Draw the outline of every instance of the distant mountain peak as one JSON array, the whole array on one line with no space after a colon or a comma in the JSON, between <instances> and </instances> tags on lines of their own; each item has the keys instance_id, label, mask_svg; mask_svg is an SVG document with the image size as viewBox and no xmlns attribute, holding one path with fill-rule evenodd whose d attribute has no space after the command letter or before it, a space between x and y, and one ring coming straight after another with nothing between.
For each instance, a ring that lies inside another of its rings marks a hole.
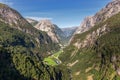
<instances>
[{"instance_id":1,"label":"distant mountain peak","mask_svg":"<svg viewBox=\"0 0 120 80\"><path fill-rule=\"evenodd\" d=\"M38 21L30 18L26 18L26 19L31 25L35 26L38 22Z\"/></svg>"},{"instance_id":2,"label":"distant mountain peak","mask_svg":"<svg viewBox=\"0 0 120 80\"><path fill-rule=\"evenodd\" d=\"M39 21L42 23L45 24L53 25L52 24L51 20L45 19Z\"/></svg>"},{"instance_id":3,"label":"distant mountain peak","mask_svg":"<svg viewBox=\"0 0 120 80\"><path fill-rule=\"evenodd\" d=\"M39 22L35 27L36 28L39 30L44 31L50 36L53 42L60 43L60 41L55 29L55 25L49 20L45 19L41 20Z\"/></svg>"},{"instance_id":4,"label":"distant mountain peak","mask_svg":"<svg viewBox=\"0 0 120 80\"><path fill-rule=\"evenodd\" d=\"M30 18L26 18L27 21L31 23L31 22L38 21Z\"/></svg>"},{"instance_id":5,"label":"distant mountain peak","mask_svg":"<svg viewBox=\"0 0 120 80\"><path fill-rule=\"evenodd\" d=\"M40 20L39 23L34 27L40 30L48 32L48 31L52 31L55 26L53 24L50 20L44 19L46 20Z\"/></svg>"},{"instance_id":6,"label":"distant mountain peak","mask_svg":"<svg viewBox=\"0 0 120 80\"><path fill-rule=\"evenodd\" d=\"M71 37L78 27L76 26L74 27L61 28L65 35L67 37L71 38Z\"/></svg>"}]
</instances>

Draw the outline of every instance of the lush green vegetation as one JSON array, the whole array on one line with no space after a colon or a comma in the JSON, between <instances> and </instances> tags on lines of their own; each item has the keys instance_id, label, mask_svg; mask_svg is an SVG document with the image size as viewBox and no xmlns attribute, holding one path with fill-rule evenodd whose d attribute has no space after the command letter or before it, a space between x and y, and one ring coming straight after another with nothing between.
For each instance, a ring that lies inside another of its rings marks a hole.
<instances>
[{"instance_id":1,"label":"lush green vegetation","mask_svg":"<svg viewBox=\"0 0 120 80\"><path fill-rule=\"evenodd\" d=\"M5 49L2 47L0 47L0 64L1 62L0 67L0 79L3 80L34 80L32 79L39 80L62 80L62 71L59 70L59 69L51 67L48 66L43 64L40 59L40 57L32 55L26 54L22 53L24 54L16 53L18 54L14 53L10 53L10 51L6 49Z\"/></svg>"},{"instance_id":2,"label":"lush green vegetation","mask_svg":"<svg viewBox=\"0 0 120 80\"><path fill-rule=\"evenodd\" d=\"M50 58L45 58L44 61L45 64L53 66L57 65L57 63L56 63L54 58L48 57Z\"/></svg>"},{"instance_id":3,"label":"lush green vegetation","mask_svg":"<svg viewBox=\"0 0 120 80\"><path fill-rule=\"evenodd\" d=\"M59 51L53 54L54 57L56 58L60 57L58 56L64 51L62 50Z\"/></svg>"},{"instance_id":4,"label":"lush green vegetation","mask_svg":"<svg viewBox=\"0 0 120 80\"><path fill-rule=\"evenodd\" d=\"M20 74L18 70L17 70L13 64L12 59L12 58L9 51L6 49L3 48L5 47L0 46L0 79L3 80L24 80L28 79L26 78L22 75Z\"/></svg>"},{"instance_id":5,"label":"lush green vegetation","mask_svg":"<svg viewBox=\"0 0 120 80\"><path fill-rule=\"evenodd\" d=\"M49 44L41 44L43 43L42 41L40 46L39 48L37 41L36 41L34 36L31 35L13 28L12 28L8 25L3 22L0 22L0 80L62 80L62 78L65 78L63 74L66 74L64 70L60 70L59 67L53 68L55 67L51 67L47 65L46 65L42 62L43 56L47 55L45 54L46 52L54 49L53 47L51 48L50 46L54 46L54 48L56 44L49 43L51 44L47 45ZM45 40L43 39L47 36L40 35L41 39L40 41ZM57 45L56 48L57 50Z\"/></svg>"},{"instance_id":6,"label":"lush green vegetation","mask_svg":"<svg viewBox=\"0 0 120 80\"><path fill-rule=\"evenodd\" d=\"M44 63L48 65L54 66L60 64L61 62L58 57L59 57L59 55L64 51L62 50L59 51L48 57L44 59Z\"/></svg>"},{"instance_id":7,"label":"lush green vegetation","mask_svg":"<svg viewBox=\"0 0 120 80\"><path fill-rule=\"evenodd\" d=\"M68 67L71 71L72 72L73 80L85 80L93 78L91 79L96 80L119 80L120 78L116 71L119 69L120 65L120 40L120 13L110 18L105 21L98 24L88 31L83 33L79 35L76 35L74 40L72 41L71 45L70 45L64 49L64 53L60 55L60 59L63 61L65 61L64 64L67 65L68 65ZM106 24L109 31L105 34L97 38L97 40L93 43L96 43L92 46L88 46L87 48L78 49L74 46L72 44L76 42L77 39L80 39L82 41L84 40L86 36L94 31L95 31L100 27L101 27Z\"/></svg>"}]
</instances>

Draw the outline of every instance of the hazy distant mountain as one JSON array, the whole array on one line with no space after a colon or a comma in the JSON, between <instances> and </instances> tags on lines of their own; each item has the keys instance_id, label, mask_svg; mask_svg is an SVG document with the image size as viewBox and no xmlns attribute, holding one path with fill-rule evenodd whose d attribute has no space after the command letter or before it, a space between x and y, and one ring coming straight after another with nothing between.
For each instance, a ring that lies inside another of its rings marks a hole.
<instances>
[{"instance_id":1,"label":"hazy distant mountain","mask_svg":"<svg viewBox=\"0 0 120 80\"><path fill-rule=\"evenodd\" d=\"M78 27L70 27L68 28L61 28L61 29L64 33L66 37L71 37Z\"/></svg>"},{"instance_id":2,"label":"hazy distant mountain","mask_svg":"<svg viewBox=\"0 0 120 80\"><path fill-rule=\"evenodd\" d=\"M63 32L65 36L64 41L63 41L65 45L67 45L69 41L78 27L70 27L68 28L61 28L61 29Z\"/></svg>"}]
</instances>

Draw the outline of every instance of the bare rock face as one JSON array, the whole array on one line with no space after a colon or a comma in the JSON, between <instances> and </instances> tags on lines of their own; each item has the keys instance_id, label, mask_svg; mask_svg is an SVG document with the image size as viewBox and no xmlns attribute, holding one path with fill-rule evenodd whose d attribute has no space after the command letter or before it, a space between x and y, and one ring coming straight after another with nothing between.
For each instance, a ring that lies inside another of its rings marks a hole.
<instances>
[{"instance_id":1,"label":"bare rock face","mask_svg":"<svg viewBox=\"0 0 120 80\"><path fill-rule=\"evenodd\" d=\"M17 29L23 32L27 33L31 35L37 35L38 33L37 29L36 29L23 17L22 16L20 13L15 10L4 4L0 3L0 21L4 22L8 24L13 28Z\"/></svg>"},{"instance_id":2,"label":"bare rock face","mask_svg":"<svg viewBox=\"0 0 120 80\"><path fill-rule=\"evenodd\" d=\"M98 37L102 36L103 35L108 32L109 32L109 29L105 27L107 26L105 25L101 27L91 33L87 35L83 41L82 42L80 38L75 44L74 42L74 46L76 46L79 50L79 48L83 48L88 46L93 45L97 38Z\"/></svg>"},{"instance_id":3,"label":"bare rock face","mask_svg":"<svg viewBox=\"0 0 120 80\"><path fill-rule=\"evenodd\" d=\"M50 36L53 42L60 43L60 40L58 36L57 37L57 33L56 33L54 24L52 24L50 20L42 20L34 27L37 28L39 30L44 31Z\"/></svg>"},{"instance_id":4,"label":"bare rock face","mask_svg":"<svg viewBox=\"0 0 120 80\"><path fill-rule=\"evenodd\" d=\"M93 16L86 17L80 26L79 28L78 26L78 28L75 32L71 39L70 38L69 45L73 40L74 42L74 39L75 35L84 33L85 32L89 30L97 24L101 22L106 20L116 14L120 12L120 0L114 0L107 5L106 6L106 7L101 10ZM81 43L81 41L79 41L75 42L75 46L79 48L82 47L84 47L88 44L86 43L91 43L91 41L89 41L86 39L87 40L83 40L85 41ZM93 37L94 35L95 34L90 34L88 37L90 37L90 35ZM98 31L97 35L99 33ZM93 39L91 40L95 41ZM91 38L89 38L87 38L89 39Z\"/></svg>"},{"instance_id":5,"label":"bare rock face","mask_svg":"<svg viewBox=\"0 0 120 80\"><path fill-rule=\"evenodd\" d=\"M33 19L27 18L26 19L31 25L35 26L38 22L38 21Z\"/></svg>"},{"instance_id":6,"label":"bare rock face","mask_svg":"<svg viewBox=\"0 0 120 80\"><path fill-rule=\"evenodd\" d=\"M76 40L78 41L74 43L74 47L75 45L79 50L79 48L83 48L88 46L93 45L97 38L98 37L99 37L103 35L109 31L109 29L105 27L107 26L105 25L103 26L102 27L97 29L98 30L91 32L93 33L88 34L83 41L80 39Z\"/></svg>"},{"instance_id":7,"label":"bare rock face","mask_svg":"<svg viewBox=\"0 0 120 80\"><path fill-rule=\"evenodd\" d=\"M75 34L79 34L84 32L90 29L88 28L95 25L95 22L93 16L89 16L87 17L86 17L80 26L76 31Z\"/></svg>"},{"instance_id":8,"label":"bare rock face","mask_svg":"<svg viewBox=\"0 0 120 80\"><path fill-rule=\"evenodd\" d=\"M80 34L86 31L87 31L96 24L101 22L102 21L103 21L118 13L120 12L120 0L114 0L111 2L104 8L94 15L95 16L86 17L80 26L76 31L74 34Z\"/></svg>"},{"instance_id":9,"label":"bare rock face","mask_svg":"<svg viewBox=\"0 0 120 80\"><path fill-rule=\"evenodd\" d=\"M8 24L12 27L18 29L22 31L30 34L33 35L35 32L32 31L32 29L29 29L31 28L33 28L32 25L27 22L26 19L25 19L19 14L20 13L15 10L4 4L1 4L0 2L0 21L2 21ZM29 27L31 27L29 28L28 27Z\"/></svg>"},{"instance_id":10,"label":"bare rock face","mask_svg":"<svg viewBox=\"0 0 120 80\"><path fill-rule=\"evenodd\" d=\"M19 27L25 25L27 23L28 23L17 11L4 4L0 4L0 20L3 21L4 21L9 24L13 26L15 26Z\"/></svg>"},{"instance_id":11,"label":"bare rock face","mask_svg":"<svg viewBox=\"0 0 120 80\"><path fill-rule=\"evenodd\" d=\"M30 23L32 23L36 21L37 20L29 19L31 18L26 18L26 20Z\"/></svg>"}]
</instances>

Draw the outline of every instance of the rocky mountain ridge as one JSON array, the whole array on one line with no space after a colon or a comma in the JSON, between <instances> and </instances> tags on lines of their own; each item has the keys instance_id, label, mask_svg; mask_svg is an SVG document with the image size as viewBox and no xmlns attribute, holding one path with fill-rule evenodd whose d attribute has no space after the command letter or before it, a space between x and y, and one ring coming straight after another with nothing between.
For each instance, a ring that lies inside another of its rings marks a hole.
<instances>
[{"instance_id":1,"label":"rocky mountain ridge","mask_svg":"<svg viewBox=\"0 0 120 80\"><path fill-rule=\"evenodd\" d=\"M35 24L35 28L39 29L37 30L45 31L51 38L53 42L60 43L58 36L57 36L55 31L55 27L51 22L50 20L41 20L36 26Z\"/></svg>"},{"instance_id":2,"label":"rocky mountain ridge","mask_svg":"<svg viewBox=\"0 0 120 80\"><path fill-rule=\"evenodd\" d=\"M75 35L73 41L71 41L70 45L65 48L63 53L60 58L64 63L66 65L72 70L73 80L80 80L78 79L84 80L88 80L88 79L90 76L92 80L106 80L104 79L119 80L120 78L120 74L119 76L120 70L119 72L120 66L119 67L120 61L119 62L120 47L120 41L119 43L120 35L120 13L119 13L115 15L107 19L107 20L100 23L96 25L89 30L83 33ZM112 77L110 76L113 75Z\"/></svg>"},{"instance_id":3,"label":"rocky mountain ridge","mask_svg":"<svg viewBox=\"0 0 120 80\"><path fill-rule=\"evenodd\" d=\"M44 31L50 36L53 41L54 42L62 44L62 45L67 44L68 44L69 39L70 39L75 31L76 31L77 27L72 27L64 28L60 28L55 24L54 24L49 20L45 19L41 20L38 22L35 20L28 18L25 19L36 28L39 30ZM34 24L35 23L37 24Z\"/></svg>"},{"instance_id":4,"label":"rocky mountain ridge","mask_svg":"<svg viewBox=\"0 0 120 80\"><path fill-rule=\"evenodd\" d=\"M9 27L22 31L22 32L27 34L33 37L34 37L35 41L37 42L36 46L40 48L43 46L48 46L46 47L50 46L50 44L54 43L53 44L53 45L57 44L53 42L51 39L45 32L39 31L35 28L29 23L27 22L29 21L25 21L27 20L23 17L22 16L20 13L15 10L4 4L0 3L0 22L1 20L4 24L5 23L9 25ZM46 50L46 53L49 52L47 53L51 52ZM51 49L53 48L51 45Z\"/></svg>"},{"instance_id":5,"label":"rocky mountain ridge","mask_svg":"<svg viewBox=\"0 0 120 80\"><path fill-rule=\"evenodd\" d=\"M120 56L120 41L119 43L120 37L120 0L115 0L111 2L104 8L99 12L94 15L96 16L86 18L81 27L79 27L77 31L72 38L69 45L64 49L64 53L59 57L64 63L68 68L72 70L71 72L72 78L74 80L119 80L120 78L120 60L119 62Z\"/></svg>"},{"instance_id":6,"label":"rocky mountain ridge","mask_svg":"<svg viewBox=\"0 0 120 80\"><path fill-rule=\"evenodd\" d=\"M82 22L80 26L76 31L74 34L80 34L86 31L87 31L96 24L97 24L104 20L104 21L114 15L120 12L120 0L114 0L111 2L102 9L97 13L93 16L86 17L83 22Z\"/></svg>"},{"instance_id":7,"label":"rocky mountain ridge","mask_svg":"<svg viewBox=\"0 0 120 80\"><path fill-rule=\"evenodd\" d=\"M87 35L86 36L82 42L82 39L78 39L76 42L76 43L73 44L74 46L78 48L78 49L83 48L94 45L94 42L98 39L96 38L100 37L106 33L109 32L109 29L105 27L108 25L104 25L102 26L96 30L91 33Z\"/></svg>"},{"instance_id":8,"label":"rocky mountain ridge","mask_svg":"<svg viewBox=\"0 0 120 80\"><path fill-rule=\"evenodd\" d=\"M30 18L26 18L27 21L31 24L33 25L31 26L35 26L38 22L38 21Z\"/></svg>"}]
</instances>

